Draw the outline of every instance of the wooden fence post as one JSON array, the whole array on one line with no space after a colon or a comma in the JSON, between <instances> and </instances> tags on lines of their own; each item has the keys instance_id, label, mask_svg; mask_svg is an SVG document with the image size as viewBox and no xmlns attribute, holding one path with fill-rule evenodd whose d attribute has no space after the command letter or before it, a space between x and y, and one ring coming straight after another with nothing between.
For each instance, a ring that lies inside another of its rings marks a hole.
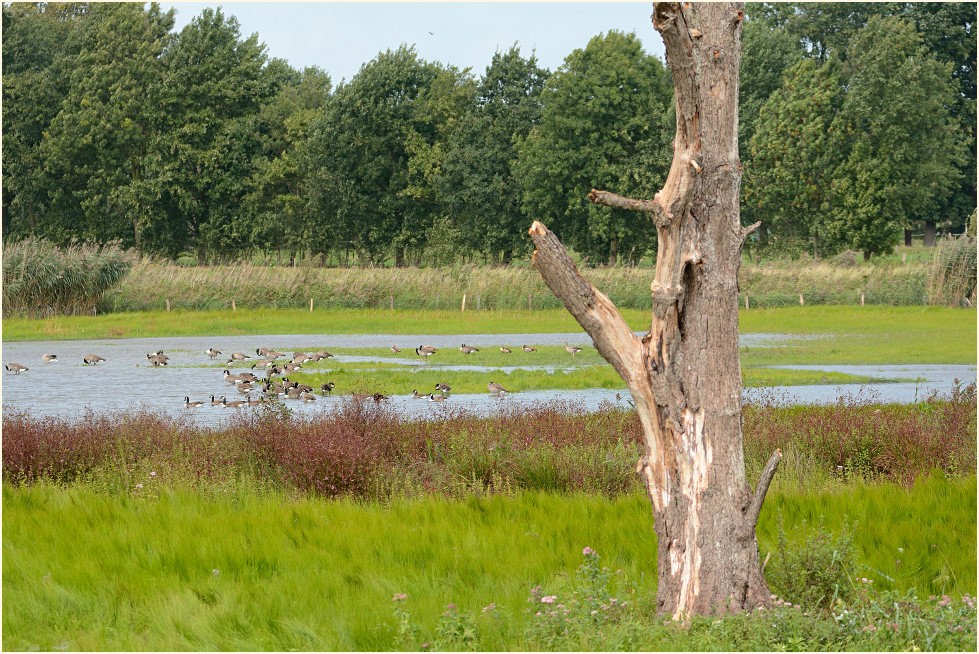
<instances>
[{"instance_id":1,"label":"wooden fence post","mask_svg":"<svg viewBox=\"0 0 979 654\"><path fill-rule=\"evenodd\" d=\"M749 308L749 297L747 291L745 293L745 297L744 301L745 305L745 309L748 310Z\"/></svg>"},{"instance_id":2,"label":"wooden fence post","mask_svg":"<svg viewBox=\"0 0 979 654\"><path fill-rule=\"evenodd\" d=\"M314 302L313 298L310 298L310 309L309 309L312 314L313 311L313 304Z\"/></svg>"},{"instance_id":3,"label":"wooden fence post","mask_svg":"<svg viewBox=\"0 0 979 654\"><path fill-rule=\"evenodd\" d=\"M232 299L232 310L235 311L236 311L236 308L235 299Z\"/></svg>"},{"instance_id":4,"label":"wooden fence post","mask_svg":"<svg viewBox=\"0 0 979 654\"><path fill-rule=\"evenodd\" d=\"M168 300L168 297L166 300L166 311L169 312L171 311L169 298Z\"/></svg>"},{"instance_id":5,"label":"wooden fence post","mask_svg":"<svg viewBox=\"0 0 979 654\"><path fill-rule=\"evenodd\" d=\"M477 304L476 308L478 312L481 308L481 294L477 294L476 298L477 300Z\"/></svg>"},{"instance_id":6,"label":"wooden fence post","mask_svg":"<svg viewBox=\"0 0 979 654\"><path fill-rule=\"evenodd\" d=\"M532 294L528 294L528 311L532 311Z\"/></svg>"},{"instance_id":7,"label":"wooden fence post","mask_svg":"<svg viewBox=\"0 0 979 654\"><path fill-rule=\"evenodd\" d=\"M863 306L864 306L865 300L865 295L862 291L861 293L860 298L860 305Z\"/></svg>"},{"instance_id":8,"label":"wooden fence post","mask_svg":"<svg viewBox=\"0 0 979 654\"><path fill-rule=\"evenodd\" d=\"M799 295L799 302L800 306L804 306L804 300L803 295L801 292Z\"/></svg>"},{"instance_id":9,"label":"wooden fence post","mask_svg":"<svg viewBox=\"0 0 979 654\"><path fill-rule=\"evenodd\" d=\"M393 312L394 308L394 300L393 295L391 296L389 296L390 304L390 308Z\"/></svg>"}]
</instances>

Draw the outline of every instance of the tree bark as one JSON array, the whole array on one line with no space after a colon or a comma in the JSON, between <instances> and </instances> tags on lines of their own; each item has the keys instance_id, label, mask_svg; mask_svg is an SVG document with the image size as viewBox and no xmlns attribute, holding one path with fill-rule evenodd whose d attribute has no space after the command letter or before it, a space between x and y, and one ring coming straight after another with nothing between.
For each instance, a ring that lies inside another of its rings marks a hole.
<instances>
[{"instance_id":1,"label":"tree bark","mask_svg":"<svg viewBox=\"0 0 979 654\"><path fill-rule=\"evenodd\" d=\"M925 223L923 243L925 247L934 247L936 243L936 223L932 220L926 220Z\"/></svg>"},{"instance_id":2,"label":"tree bark","mask_svg":"<svg viewBox=\"0 0 979 654\"><path fill-rule=\"evenodd\" d=\"M673 162L664 187L650 200L634 200L594 189L588 197L597 204L649 212L659 234L650 329L642 338L637 338L608 298L583 278L554 234L538 221L529 230L536 247L534 262L543 279L592 338L599 353L614 366L628 386L643 428L646 450L637 467L652 504L658 548L657 610L674 618L748 610L769 603L769 591L761 571L755 528L764 497L782 455L774 453L754 494L745 479L741 425L741 383L738 344L738 272L744 239L757 225L741 228L738 203L741 172L737 140L738 71L743 3L655 3L653 24L663 37L674 82L677 120Z\"/></svg>"},{"instance_id":3,"label":"tree bark","mask_svg":"<svg viewBox=\"0 0 979 654\"><path fill-rule=\"evenodd\" d=\"M912 231L908 228L904 228L904 244L907 248L912 246Z\"/></svg>"}]
</instances>

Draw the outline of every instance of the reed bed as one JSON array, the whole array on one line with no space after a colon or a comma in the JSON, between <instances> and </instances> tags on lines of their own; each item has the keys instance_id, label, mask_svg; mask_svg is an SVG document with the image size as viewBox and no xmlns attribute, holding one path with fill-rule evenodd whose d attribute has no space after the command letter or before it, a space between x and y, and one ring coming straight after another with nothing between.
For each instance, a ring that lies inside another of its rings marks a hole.
<instances>
[{"instance_id":1,"label":"reed bed","mask_svg":"<svg viewBox=\"0 0 979 654\"><path fill-rule=\"evenodd\" d=\"M943 306L976 306L977 254L977 243L975 237L964 235L957 238L945 237L938 243L929 272L927 282L927 298L928 304Z\"/></svg>"},{"instance_id":2,"label":"reed bed","mask_svg":"<svg viewBox=\"0 0 979 654\"><path fill-rule=\"evenodd\" d=\"M368 269L265 266L241 263L224 266L189 267L143 261L100 306L100 310L114 312L160 310L169 302L171 308L202 310L237 308L300 308L312 305L321 308L378 308L442 310L459 309L476 310L552 309L562 307L534 270L524 265L493 267L468 264L441 268L374 268ZM851 267L804 261L783 261L742 265L739 281L741 292L749 295L749 307L770 307L797 304L801 293L806 304L871 304L900 305L924 304L928 265L922 262ZM650 305L649 285L653 270L639 267L585 268L581 272L618 305L625 308L646 308Z\"/></svg>"},{"instance_id":3,"label":"reed bed","mask_svg":"<svg viewBox=\"0 0 979 654\"><path fill-rule=\"evenodd\" d=\"M563 403L508 410L493 418L478 417L459 409L444 409L435 420L411 421L375 402L346 398L336 414L294 419L286 406L276 403L240 417L238 422L220 430L195 427L179 419L144 413L125 417L93 414L77 422L4 412L2 462L4 479L20 483L98 481L114 492L131 492L143 468L166 469L194 484L211 484L250 474L263 483L317 496L374 499L435 494L451 497L518 490L600 493L611 497L639 490L638 479L631 472L641 452L641 432L636 413L608 407L590 414L573 404ZM851 479L886 480L911 486L917 478L937 472L951 477L976 474L976 397L974 384L943 399L936 397L915 405L874 405L861 398L843 397L836 406L783 408L764 402L744 407L745 460L750 479L756 477L773 449L781 448L785 460L775 483L800 488L837 485Z\"/></svg>"},{"instance_id":4,"label":"reed bed","mask_svg":"<svg viewBox=\"0 0 979 654\"><path fill-rule=\"evenodd\" d=\"M60 315L92 314L107 291L124 278L136 259L133 251L123 251L116 242L103 245L74 244L60 248L43 239L30 238L19 242L6 244L3 249L3 277L2 294L3 316L45 317Z\"/></svg>"}]
</instances>

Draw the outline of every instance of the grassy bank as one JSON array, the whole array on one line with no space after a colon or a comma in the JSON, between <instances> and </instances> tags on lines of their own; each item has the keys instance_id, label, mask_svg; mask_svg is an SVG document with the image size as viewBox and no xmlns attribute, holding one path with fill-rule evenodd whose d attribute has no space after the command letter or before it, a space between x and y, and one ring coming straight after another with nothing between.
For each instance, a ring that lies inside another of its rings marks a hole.
<instances>
[{"instance_id":1,"label":"grassy bank","mask_svg":"<svg viewBox=\"0 0 979 654\"><path fill-rule=\"evenodd\" d=\"M448 310L460 308L465 294L469 308L501 310L560 308L560 304L543 283L538 272L524 264L507 267L460 265L443 268L396 268L349 269L300 267L286 268L246 264L192 267L143 261L103 300L100 310L107 312L159 310L169 301L172 308L205 310L229 308L233 299L239 308L303 308L313 299L315 306L327 308L379 308ZM860 304L861 293L869 304L904 305L926 304L929 262L917 260L905 264L883 260L871 265L859 265L857 261L799 261L745 262L740 271L739 288L757 308L798 304L799 293L810 304ZM651 268L584 268L581 273L621 307L640 308L648 306Z\"/></svg>"},{"instance_id":2,"label":"grassy bank","mask_svg":"<svg viewBox=\"0 0 979 654\"><path fill-rule=\"evenodd\" d=\"M695 621L688 631L667 626L654 617L656 545L647 499L638 491L610 500L596 495L533 493L454 500L435 497L378 504L319 500L260 490L246 479L204 491L148 481L140 493L110 495L88 485L3 487L3 649L184 650L596 649L600 650L807 649L975 649L975 601L959 594L975 592L975 477L955 483L933 478L909 490L889 484L851 487L851 492L791 494L771 492L758 529L762 553L778 548L776 517L780 512L794 546L820 515L826 528L840 534L845 520L852 530L856 564L842 578L851 624L816 610L776 609L774 615ZM617 600L590 614L572 593L598 578L579 569L585 545L598 551L611 579L590 592ZM538 613L542 592L576 613L559 619ZM917 591L921 600L903 600L896 618L886 588ZM929 595L951 595L947 602L924 599ZM776 555L768 567L770 577L778 564Z\"/></svg>"}]
</instances>

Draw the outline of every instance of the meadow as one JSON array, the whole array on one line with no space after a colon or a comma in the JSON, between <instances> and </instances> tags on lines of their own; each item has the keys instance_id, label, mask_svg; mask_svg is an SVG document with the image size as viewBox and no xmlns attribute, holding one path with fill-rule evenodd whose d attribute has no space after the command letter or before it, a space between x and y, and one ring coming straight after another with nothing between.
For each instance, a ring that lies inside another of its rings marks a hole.
<instances>
[{"instance_id":1,"label":"meadow","mask_svg":"<svg viewBox=\"0 0 979 654\"><path fill-rule=\"evenodd\" d=\"M646 497L631 469L639 452L639 427L634 412L611 409L588 415L570 406L543 406L490 419L450 412L436 420L410 423L372 403L346 399L344 412L329 418L296 421L282 407L245 417L227 430L201 429L161 415L93 415L80 423L3 415L4 649L521 649L952 649L974 649L976 556L976 402L974 388L916 405L797 407L746 406L744 455L751 484L774 445L785 453L759 525L759 547L772 558L766 569L777 603L774 631L764 615L695 621L683 631L654 619L655 541ZM526 611L553 594L570 612L560 616ZM827 582L826 557L846 562ZM579 554L586 546L598 551L600 559ZM798 581L828 596L806 594ZM584 590L603 603L589 605Z\"/></svg>"}]
</instances>

